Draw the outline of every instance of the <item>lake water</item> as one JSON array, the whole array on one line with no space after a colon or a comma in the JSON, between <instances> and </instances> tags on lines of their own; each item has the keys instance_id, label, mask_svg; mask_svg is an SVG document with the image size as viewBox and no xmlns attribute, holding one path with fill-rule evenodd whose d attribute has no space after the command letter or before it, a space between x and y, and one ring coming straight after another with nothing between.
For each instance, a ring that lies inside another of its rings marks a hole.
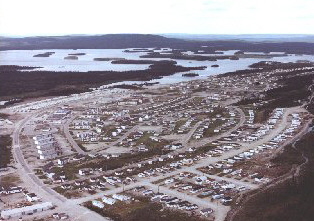
<instances>
[{"instance_id":1,"label":"lake water","mask_svg":"<svg viewBox=\"0 0 314 221\"><path fill-rule=\"evenodd\" d=\"M139 56L147 54L144 52L130 53L122 52L126 49L80 49L76 50L66 49L54 49L50 50L22 50L0 51L0 65L14 65L44 67L40 70L57 71L78 71L82 72L93 71L101 71L108 70L117 71L140 70L148 69L149 65L143 64L111 64L111 61L94 61L93 58L109 58L142 59L144 59ZM290 56L276 57L268 59L262 58L245 58L238 60L199 61L189 60L175 60L178 64L186 67L207 66L205 70L191 72L198 73L200 76L192 78L182 77L182 72L169 76L164 77L161 79L152 80L151 82L172 83L194 79L203 79L211 75L219 74L239 70L248 68L248 66L254 63L267 60L268 61L293 62L300 60L307 60L314 61L314 55L288 55ZM86 53L86 55L78 56L78 60L67 60L63 58L67 56L71 53ZM49 51L56 52L49 57L32 57L35 55ZM232 55L235 51L224 51L224 55ZM151 58L147 58L147 60L166 60L168 59ZM214 64L219 64L217 69L210 66ZM170 50L171 49L161 50L163 52ZM192 54L190 51L188 54Z\"/></svg>"}]
</instances>

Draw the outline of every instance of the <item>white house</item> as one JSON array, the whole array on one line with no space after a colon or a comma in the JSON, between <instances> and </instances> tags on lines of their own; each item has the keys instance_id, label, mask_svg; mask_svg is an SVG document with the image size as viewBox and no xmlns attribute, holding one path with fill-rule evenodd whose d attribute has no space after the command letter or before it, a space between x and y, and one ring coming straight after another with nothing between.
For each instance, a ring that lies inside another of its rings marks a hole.
<instances>
[{"instance_id":1,"label":"white house","mask_svg":"<svg viewBox=\"0 0 314 221\"><path fill-rule=\"evenodd\" d=\"M26 193L25 195L28 201L31 202L35 202L39 200L41 198L37 197L38 196L34 193Z\"/></svg>"},{"instance_id":2,"label":"white house","mask_svg":"<svg viewBox=\"0 0 314 221\"><path fill-rule=\"evenodd\" d=\"M120 201L126 201L132 199L128 196L119 194L115 194L111 196L113 197L112 198L116 199Z\"/></svg>"},{"instance_id":3,"label":"white house","mask_svg":"<svg viewBox=\"0 0 314 221\"><path fill-rule=\"evenodd\" d=\"M95 200L93 200L92 203L93 206L100 208L104 208L104 204L102 202Z\"/></svg>"},{"instance_id":4,"label":"white house","mask_svg":"<svg viewBox=\"0 0 314 221\"><path fill-rule=\"evenodd\" d=\"M107 204L112 205L116 203L116 200L112 198L105 196L103 198L102 196L102 201Z\"/></svg>"}]
</instances>

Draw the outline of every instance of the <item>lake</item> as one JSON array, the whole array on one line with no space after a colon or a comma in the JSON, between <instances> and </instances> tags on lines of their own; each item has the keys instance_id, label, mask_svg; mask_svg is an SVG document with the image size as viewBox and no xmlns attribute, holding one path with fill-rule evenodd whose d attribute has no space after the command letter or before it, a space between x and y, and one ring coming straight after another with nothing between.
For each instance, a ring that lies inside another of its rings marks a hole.
<instances>
[{"instance_id":1,"label":"lake","mask_svg":"<svg viewBox=\"0 0 314 221\"><path fill-rule=\"evenodd\" d=\"M0 51L0 65L14 65L44 67L40 70L55 71L77 71L81 72L94 71L106 71L110 70L115 71L142 70L146 69L150 66L146 64L111 64L111 61L94 61L93 58L117 58L151 60L166 60L168 59L152 58L140 58L141 54L145 56L146 52L128 53L123 51L126 49L79 49L75 50L67 49L53 49L51 50L20 50ZM249 65L261 61L269 61L292 62L299 60L307 60L314 61L314 55L289 55L282 57L276 57L268 59L264 58L242 58L239 60L227 60L229 59L214 61L178 60L174 59L179 65L186 66L207 66L206 70L197 71L193 71L193 73L198 73L200 76L191 78L181 76L183 72L150 81L153 82L160 82L161 84L172 83L194 79L204 79L211 75L219 74L243 69L247 69ZM78 60L67 60L63 58L72 53L86 53L86 55L78 56ZM49 51L56 52L49 57L33 57L34 55L43 53ZM232 55L235 51L224 51L224 55ZM214 64L219 64L218 69L210 66ZM169 49L159 51L165 52L171 50ZM191 52L187 52L187 54L192 54Z\"/></svg>"}]
</instances>

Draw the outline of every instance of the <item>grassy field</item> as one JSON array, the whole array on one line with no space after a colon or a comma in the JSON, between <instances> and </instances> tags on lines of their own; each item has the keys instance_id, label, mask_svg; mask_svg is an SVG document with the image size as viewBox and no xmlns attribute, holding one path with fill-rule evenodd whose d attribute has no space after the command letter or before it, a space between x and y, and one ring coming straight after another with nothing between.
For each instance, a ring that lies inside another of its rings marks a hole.
<instances>
[{"instance_id":1,"label":"grassy field","mask_svg":"<svg viewBox=\"0 0 314 221\"><path fill-rule=\"evenodd\" d=\"M8 119L8 118L10 115L4 113L0 113L0 118L4 119Z\"/></svg>"},{"instance_id":2,"label":"grassy field","mask_svg":"<svg viewBox=\"0 0 314 221\"><path fill-rule=\"evenodd\" d=\"M7 166L10 162L12 157L11 148L12 140L10 136L8 135L0 135L0 168L2 168L7 167Z\"/></svg>"},{"instance_id":3,"label":"grassy field","mask_svg":"<svg viewBox=\"0 0 314 221\"><path fill-rule=\"evenodd\" d=\"M11 174L9 175L1 176L0 179L1 186L6 187L13 186L17 185L20 181L19 177Z\"/></svg>"}]
</instances>

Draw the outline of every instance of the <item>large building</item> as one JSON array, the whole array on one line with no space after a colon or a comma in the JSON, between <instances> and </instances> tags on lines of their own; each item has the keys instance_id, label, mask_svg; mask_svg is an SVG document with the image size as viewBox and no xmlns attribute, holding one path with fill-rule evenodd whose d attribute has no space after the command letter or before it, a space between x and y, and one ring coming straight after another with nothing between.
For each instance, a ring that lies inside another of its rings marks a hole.
<instances>
[{"instance_id":1,"label":"large building","mask_svg":"<svg viewBox=\"0 0 314 221\"><path fill-rule=\"evenodd\" d=\"M35 204L35 205L18 208L10 209L1 211L1 218L4 219L8 219L16 217L20 217L24 215L29 215L46 210L53 208L53 204L50 202L44 202L46 203Z\"/></svg>"}]
</instances>

